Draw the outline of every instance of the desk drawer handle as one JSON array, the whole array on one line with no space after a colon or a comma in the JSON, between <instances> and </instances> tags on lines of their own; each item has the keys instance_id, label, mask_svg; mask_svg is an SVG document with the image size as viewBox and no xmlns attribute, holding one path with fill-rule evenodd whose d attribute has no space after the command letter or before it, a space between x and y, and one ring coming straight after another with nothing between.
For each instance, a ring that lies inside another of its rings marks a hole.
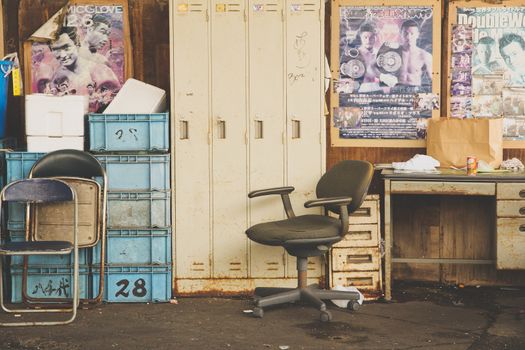
<instances>
[{"instance_id":1,"label":"desk drawer handle","mask_svg":"<svg viewBox=\"0 0 525 350\"><path fill-rule=\"evenodd\" d=\"M520 190L519 195L521 198L525 198L525 190Z\"/></svg>"},{"instance_id":2,"label":"desk drawer handle","mask_svg":"<svg viewBox=\"0 0 525 350\"><path fill-rule=\"evenodd\" d=\"M519 228L520 233L521 232L525 232L525 225L520 225Z\"/></svg>"},{"instance_id":3,"label":"desk drawer handle","mask_svg":"<svg viewBox=\"0 0 525 350\"><path fill-rule=\"evenodd\" d=\"M519 209L520 216L521 215L525 215L525 207L523 207Z\"/></svg>"}]
</instances>

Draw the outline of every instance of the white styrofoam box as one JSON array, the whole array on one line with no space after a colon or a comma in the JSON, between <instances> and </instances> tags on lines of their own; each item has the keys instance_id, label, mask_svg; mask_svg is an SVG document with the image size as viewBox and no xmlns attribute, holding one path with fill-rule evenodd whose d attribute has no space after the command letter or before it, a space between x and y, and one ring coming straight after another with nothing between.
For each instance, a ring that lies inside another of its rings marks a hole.
<instances>
[{"instance_id":1,"label":"white styrofoam box","mask_svg":"<svg viewBox=\"0 0 525 350\"><path fill-rule=\"evenodd\" d=\"M84 140L83 136L78 136L74 137L70 136L62 137L31 136L27 136L27 152L49 152L62 149L69 149L84 150Z\"/></svg>"},{"instance_id":2,"label":"white styrofoam box","mask_svg":"<svg viewBox=\"0 0 525 350\"><path fill-rule=\"evenodd\" d=\"M135 79L128 79L121 88L113 100L103 112L103 114L121 114L132 113L137 114L166 112L166 92L162 89Z\"/></svg>"},{"instance_id":3,"label":"white styrofoam box","mask_svg":"<svg viewBox=\"0 0 525 350\"><path fill-rule=\"evenodd\" d=\"M33 94L25 96L26 136L52 136L56 137L69 136L84 136L84 116L88 111L88 101L87 96L73 95L57 96L42 94Z\"/></svg>"}]
</instances>

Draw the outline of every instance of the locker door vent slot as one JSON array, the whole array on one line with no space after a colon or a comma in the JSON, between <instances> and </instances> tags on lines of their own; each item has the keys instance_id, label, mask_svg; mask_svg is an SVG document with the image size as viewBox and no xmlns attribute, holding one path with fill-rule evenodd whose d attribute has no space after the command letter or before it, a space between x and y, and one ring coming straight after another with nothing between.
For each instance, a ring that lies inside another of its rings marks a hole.
<instances>
[{"instance_id":1,"label":"locker door vent slot","mask_svg":"<svg viewBox=\"0 0 525 350\"><path fill-rule=\"evenodd\" d=\"M204 3L190 3L189 6L189 11L192 12L203 12L205 7L204 8Z\"/></svg>"},{"instance_id":2,"label":"locker door vent slot","mask_svg":"<svg viewBox=\"0 0 525 350\"><path fill-rule=\"evenodd\" d=\"M267 3L265 6L265 11L268 12L279 12L278 3Z\"/></svg>"},{"instance_id":3,"label":"locker door vent slot","mask_svg":"<svg viewBox=\"0 0 525 350\"><path fill-rule=\"evenodd\" d=\"M226 6L226 10L229 12L240 12L241 10L241 4L239 3L231 3L233 4L229 4Z\"/></svg>"},{"instance_id":4,"label":"locker door vent slot","mask_svg":"<svg viewBox=\"0 0 525 350\"><path fill-rule=\"evenodd\" d=\"M303 6L303 11L306 12L316 12L318 10L316 4L312 3L304 3Z\"/></svg>"},{"instance_id":5,"label":"locker door vent slot","mask_svg":"<svg viewBox=\"0 0 525 350\"><path fill-rule=\"evenodd\" d=\"M226 121L222 120L218 120L217 122L218 132L218 138L221 139L226 139Z\"/></svg>"},{"instance_id":6,"label":"locker door vent slot","mask_svg":"<svg viewBox=\"0 0 525 350\"><path fill-rule=\"evenodd\" d=\"M187 121L182 120L181 122L180 120L180 140L184 140L189 139L189 133L188 126L189 122Z\"/></svg>"},{"instance_id":7,"label":"locker door vent slot","mask_svg":"<svg viewBox=\"0 0 525 350\"><path fill-rule=\"evenodd\" d=\"M299 139L301 136L301 124L300 120L292 120L292 139Z\"/></svg>"},{"instance_id":8,"label":"locker door vent slot","mask_svg":"<svg viewBox=\"0 0 525 350\"><path fill-rule=\"evenodd\" d=\"M261 120L255 120L255 139L263 139L264 135L263 130L263 121Z\"/></svg>"}]
</instances>

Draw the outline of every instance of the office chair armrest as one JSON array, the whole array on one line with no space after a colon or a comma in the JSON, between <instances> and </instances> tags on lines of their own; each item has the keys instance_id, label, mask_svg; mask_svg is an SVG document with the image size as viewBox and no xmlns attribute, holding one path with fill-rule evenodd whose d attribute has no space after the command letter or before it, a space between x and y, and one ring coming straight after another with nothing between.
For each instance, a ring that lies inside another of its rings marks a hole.
<instances>
[{"instance_id":1,"label":"office chair armrest","mask_svg":"<svg viewBox=\"0 0 525 350\"><path fill-rule=\"evenodd\" d=\"M291 186L286 186L288 187L280 187L272 188L257 190L252 191L248 193L248 197L251 198L259 197L260 196L271 195L280 194L278 195L288 194L294 191L296 189L295 188Z\"/></svg>"},{"instance_id":2,"label":"office chair armrest","mask_svg":"<svg viewBox=\"0 0 525 350\"><path fill-rule=\"evenodd\" d=\"M336 205L340 207L340 213L339 217L341 221L339 236L344 237L348 233L349 223L349 219L348 206L352 201L352 197L332 197L330 198L322 198L305 202L304 205L307 209L308 208L320 206L325 206L325 216L328 212L327 205L334 206Z\"/></svg>"},{"instance_id":3,"label":"office chair armrest","mask_svg":"<svg viewBox=\"0 0 525 350\"><path fill-rule=\"evenodd\" d=\"M296 217L294 213L289 196L289 193L294 192L295 188L291 186L284 187L280 187L251 191L248 195L249 198L259 197L260 196L273 195L277 194L282 196L281 197L286 214L288 218Z\"/></svg>"},{"instance_id":4,"label":"office chair armrest","mask_svg":"<svg viewBox=\"0 0 525 350\"><path fill-rule=\"evenodd\" d=\"M310 200L304 203L304 207L307 208L322 206L332 205L346 206L350 204L353 198L349 197L332 197L330 198L323 198L312 200Z\"/></svg>"}]
</instances>

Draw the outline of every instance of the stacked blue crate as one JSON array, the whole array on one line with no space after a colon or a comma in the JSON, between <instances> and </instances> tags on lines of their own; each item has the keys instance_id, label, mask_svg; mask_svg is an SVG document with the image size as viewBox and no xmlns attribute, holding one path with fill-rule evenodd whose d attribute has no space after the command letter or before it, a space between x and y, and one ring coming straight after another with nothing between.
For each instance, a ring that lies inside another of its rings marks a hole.
<instances>
[{"instance_id":1,"label":"stacked blue crate","mask_svg":"<svg viewBox=\"0 0 525 350\"><path fill-rule=\"evenodd\" d=\"M11 302L21 302L24 295L30 298L71 298L72 266L71 256L57 255L55 256L34 256L28 257L28 265L26 291L22 290L23 265L24 261L22 256L12 256L10 264ZM36 161L46 153L34 152L16 152L6 153L6 183L27 178L32 167ZM14 242L25 240L25 206L17 203L9 203L7 210L7 226L10 240ZM91 298L93 294L89 276L93 269L89 263L86 250L82 249L79 253L80 275L80 298Z\"/></svg>"},{"instance_id":2,"label":"stacked blue crate","mask_svg":"<svg viewBox=\"0 0 525 350\"><path fill-rule=\"evenodd\" d=\"M104 300L110 302L137 302L166 301L171 298L171 232L170 199L170 157L167 153L169 148L168 113L154 114L90 114L88 118L90 134L90 150L105 168L108 178L107 239ZM94 261L100 261L100 250L94 250ZM93 288L98 288L98 279L93 278Z\"/></svg>"}]
</instances>

